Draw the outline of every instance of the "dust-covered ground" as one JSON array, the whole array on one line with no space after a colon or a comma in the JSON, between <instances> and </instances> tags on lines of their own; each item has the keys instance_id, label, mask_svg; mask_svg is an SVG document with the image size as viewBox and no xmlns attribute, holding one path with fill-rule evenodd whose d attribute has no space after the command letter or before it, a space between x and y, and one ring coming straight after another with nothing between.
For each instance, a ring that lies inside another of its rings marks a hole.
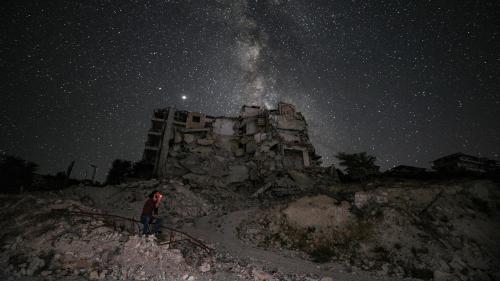
<instances>
[{"instance_id":1,"label":"dust-covered ground","mask_svg":"<svg viewBox=\"0 0 500 281\"><path fill-rule=\"evenodd\" d=\"M406 186L397 184L381 186L370 190L356 192L350 200L340 200L324 195L307 196L286 204L255 212L238 225L238 237L247 243L264 249L285 250L296 250L295 255L320 263L327 268L332 261L342 264L349 270L362 269L373 272L380 276L409 277L427 280L500 280L498 265L500 261L500 215L499 186L487 181L471 181L460 183L439 183L420 185L419 181Z\"/></svg>"},{"instance_id":2,"label":"dust-covered ground","mask_svg":"<svg viewBox=\"0 0 500 281\"><path fill-rule=\"evenodd\" d=\"M6 280L322 280L500 280L497 266L499 262L499 228L500 186L487 181L437 182L408 181L371 184L360 186L335 185L328 190L310 191L285 198L243 196L238 190L227 188L212 190L194 187L177 180L150 180L105 187L75 186L55 192L30 192L18 195L1 195L2 208L0 226L0 279ZM160 238L140 236L140 225L135 222L98 215L90 216L75 213L110 214L137 220L147 195L153 190L161 190L167 197L160 210L166 226L180 230L197 238L214 250L208 251L189 242L181 233L164 230Z\"/></svg>"}]
</instances>

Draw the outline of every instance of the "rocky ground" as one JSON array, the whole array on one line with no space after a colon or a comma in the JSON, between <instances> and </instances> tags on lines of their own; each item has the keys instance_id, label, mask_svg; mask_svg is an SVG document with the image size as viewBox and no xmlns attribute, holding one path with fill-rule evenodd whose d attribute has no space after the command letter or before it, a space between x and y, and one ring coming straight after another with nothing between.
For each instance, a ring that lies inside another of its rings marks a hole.
<instances>
[{"instance_id":1,"label":"rocky ground","mask_svg":"<svg viewBox=\"0 0 500 281\"><path fill-rule=\"evenodd\" d=\"M75 186L56 192L27 193L20 195L1 195L2 208L0 226L0 279L5 280L310 280L500 280L500 276L496 267L499 263L499 215L500 203L499 186L487 181L447 182L389 182L350 186L339 184L326 189L295 192L277 200L270 191L285 186L286 182L243 192L236 187L221 186L213 189L183 179L162 181L157 180L133 182L115 186ZM140 236L140 224L98 216L69 215L60 210L117 215L137 220L147 195L154 189L162 191L167 198L160 210L168 226L180 229L202 240L215 251L209 253L187 241L171 242L183 238L178 232L172 237L166 230L160 238ZM293 180L289 185L305 186L309 180L304 174L291 174L274 178L274 182Z\"/></svg>"},{"instance_id":2,"label":"rocky ground","mask_svg":"<svg viewBox=\"0 0 500 281\"><path fill-rule=\"evenodd\" d=\"M361 269L373 272L380 276L409 277L427 280L500 280L500 275L497 267L500 260L500 242L499 191L498 186L486 181L472 181L464 183L428 184L421 186L380 186L371 190L356 192L351 200L339 200L325 195L307 196L292 202L256 212L240 223L238 230L238 236L248 244L263 248L281 251L285 249L298 251L297 255L319 263L334 261L343 264L347 268Z\"/></svg>"}]
</instances>

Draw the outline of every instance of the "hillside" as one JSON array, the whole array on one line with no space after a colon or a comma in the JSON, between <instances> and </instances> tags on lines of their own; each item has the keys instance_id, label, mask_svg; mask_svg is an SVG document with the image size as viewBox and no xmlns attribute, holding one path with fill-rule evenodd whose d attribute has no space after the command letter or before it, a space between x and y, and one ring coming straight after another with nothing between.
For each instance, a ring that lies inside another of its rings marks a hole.
<instances>
[{"instance_id":1,"label":"hillside","mask_svg":"<svg viewBox=\"0 0 500 281\"><path fill-rule=\"evenodd\" d=\"M2 252L0 259L2 280L276 280L500 280L497 266L500 258L499 229L500 190L498 185L488 181L471 180L459 182L447 181L391 181L373 182L363 186L338 184L319 188L299 189L291 195L274 197L269 194L261 196L231 188L211 190L176 180L160 181L152 180L105 187L75 186L56 192L35 192L18 195L1 195L2 207L0 232ZM166 221L166 225L181 232L172 232L165 229L160 240L153 237L140 237L138 222L102 215L108 214L137 220L146 197L154 188L161 191L168 196L160 211ZM182 233L200 240L202 246L197 245Z\"/></svg>"}]
</instances>

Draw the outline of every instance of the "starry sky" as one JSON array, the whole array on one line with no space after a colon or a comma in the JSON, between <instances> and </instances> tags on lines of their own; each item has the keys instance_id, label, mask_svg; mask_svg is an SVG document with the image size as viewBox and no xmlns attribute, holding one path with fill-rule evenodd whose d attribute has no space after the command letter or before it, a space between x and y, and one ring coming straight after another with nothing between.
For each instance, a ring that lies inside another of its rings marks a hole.
<instances>
[{"instance_id":1,"label":"starry sky","mask_svg":"<svg viewBox=\"0 0 500 281\"><path fill-rule=\"evenodd\" d=\"M2 71L0 87L0 153L13 154L40 164L40 173L53 173L64 170L71 160L76 160L75 175L82 178L91 173L90 162L99 166L98 176L101 181L114 158L140 160L153 109L171 105L216 116L237 115L242 104L256 104L272 107L279 101L292 102L305 115L313 143L326 164L335 163L334 153L366 151L376 156L383 169L402 164L429 167L432 159L459 151L496 159L500 159L500 56L499 52L500 6L498 1L338 1L282 0L46 1L1 1L0 66Z\"/></svg>"}]
</instances>

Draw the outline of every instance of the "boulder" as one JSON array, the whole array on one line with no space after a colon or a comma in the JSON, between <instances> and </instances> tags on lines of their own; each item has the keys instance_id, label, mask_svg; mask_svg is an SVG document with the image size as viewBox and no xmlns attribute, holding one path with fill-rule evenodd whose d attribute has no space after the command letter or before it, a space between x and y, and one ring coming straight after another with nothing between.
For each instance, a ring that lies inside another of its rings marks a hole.
<instances>
[{"instance_id":1,"label":"boulder","mask_svg":"<svg viewBox=\"0 0 500 281\"><path fill-rule=\"evenodd\" d=\"M204 273L205 272L211 271L210 270L211 268L210 263L206 262L202 264L199 268L200 271Z\"/></svg>"},{"instance_id":2,"label":"boulder","mask_svg":"<svg viewBox=\"0 0 500 281\"><path fill-rule=\"evenodd\" d=\"M208 146L196 146L191 149L191 152L200 154L201 155L205 157L207 157L213 154L214 151L213 151L212 147Z\"/></svg>"},{"instance_id":3,"label":"boulder","mask_svg":"<svg viewBox=\"0 0 500 281\"><path fill-rule=\"evenodd\" d=\"M276 281L276 279L270 274L261 270L257 269L253 269L252 272L252 276L253 276L255 281Z\"/></svg>"},{"instance_id":4,"label":"boulder","mask_svg":"<svg viewBox=\"0 0 500 281\"><path fill-rule=\"evenodd\" d=\"M191 134L184 134L184 142L188 144L192 143L194 140L194 136Z\"/></svg>"},{"instance_id":5,"label":"boulder","mask_svg":"<svg viewBox=\"0 0 500 281\"><path fill-rule=\"evenodd\" d=\"M182 137L181 133L177 132L176 131L174 138L174 143L178 143L182 142Z\"/></svg>"},{"instance_id":6,"label":"boulder","mask_svg":"<svg viewBox=\"0 0 500 281\"><path fill-rule=\"evenodd\" d=\"M203 175L207 173L208 172L203 169L203 159L197 155L193 154L189 154L186 158L179 160L180 165L193 173Z\"/></svg>"},{"instance_id":7,"label":"boulder","mask_svg":"<svg viewBox=\"0 0 500 281\"><path fill-rule=\"evenodd\" d=\"M96 270L92 270L94 271L91 271L88 278L90 279L88 280L97 280L99 279L99 275L97 271Z\"/></svg>"},{"instance_id":8,"label":"boulder","mask_svg":"<svg viewBox=\"0 0 500 281\"><path fill-rule=\"evenodd\" d=\"M229 166L229 175L225 178L225 182L228 184L233 183L242 182L246 181L249 177L249 172L247 167L243 165L236 165L234 166Z\"/></svg>"},{"instance_id":9,"label":"boulder","mask_svg":"<svg viewBox=\"0 0 500 281\"><path fill-rule=\"evenodd\" d=\"M311 179L306 175L298 171L294 170L289 170L288 173L298 187L304 190L307 189L314 187L314 181Z\"/></svg>"},{"instance_id":10,"label":"boulder","mask_svg":"<svg viewBox=\"0 0 500 281\"><path fill-rule=\"evenodd\" d=\"M441 272L443 271L436 270L433 274L433 280L436 281L449 281L456 280L456 279L452 274L445 272Z\"/></svg>"},{"instance_id":11,"label":"boulder","mask_svg":"<svg viewBox=\"0 0 500 281\"><path fill-rule=\"evenodd\" d=\"M199 139L195 142L199 145L208 146L214 144L215 140L211 139Z\"/></svg>"},{"instance_id":12,"label":"boulder","mask_svg":"<svg viewBox=\"0 0 500 281\"><path fill-rule=\"evenodd\" d=\"M30 276L32 275L38 270L44 267L45 265L45 261L42 259L36 256L32 258L27 269L26 270L26 275Z\"/></svg>"},{"instance_id":13,"label":"boulder","mask_svg":"<svg viewBox=\"0 0 500 281\"><path fill-rule=\"evenodd\" d=\"M185 174L182 178L186 180L191 183L194 183L200 186L209 186L214 185L214 181L213 178L207 175L202 175L191 173L187 173L189 174Z\"/></svg>"}]
</instances>

